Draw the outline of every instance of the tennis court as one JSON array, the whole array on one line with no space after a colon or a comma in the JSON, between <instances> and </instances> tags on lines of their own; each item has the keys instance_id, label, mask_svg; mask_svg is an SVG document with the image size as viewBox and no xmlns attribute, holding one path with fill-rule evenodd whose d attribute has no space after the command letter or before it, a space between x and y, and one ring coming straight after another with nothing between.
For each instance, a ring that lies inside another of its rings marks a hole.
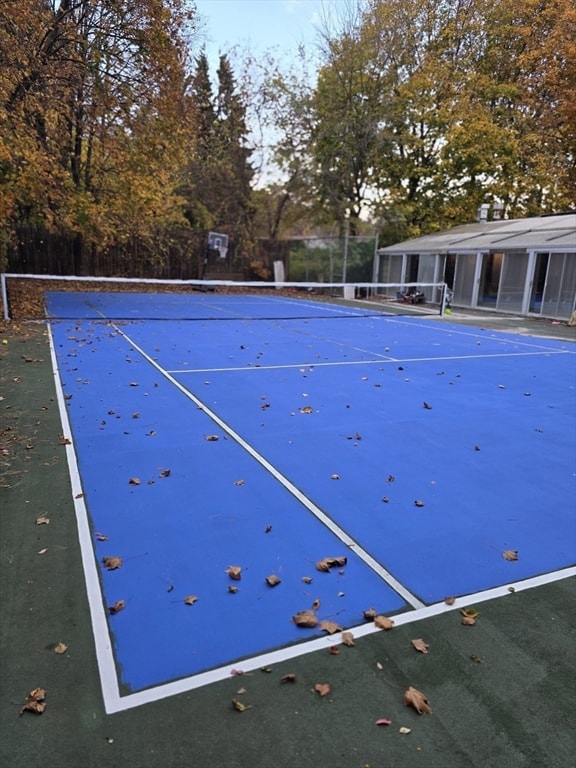
<instances>
[{"instance_id":1,"label":"tennis court","mask_svg":"<svg viewBox=\"0 0 576 768\"><path fill-rule=\"evenodd\" d=\"M107 712L119 711L224 679L240 667L244 672L336 644L343 629L357 637L380 631L363 614L370 608L403 624L569 575L574 567L574 458L576 453L573 344L561 341L530 338L423 318L387 315L364 302L355 307L282 296L116 294L48 292L46 298L57 387L70 470L102 690ZM319 621L315 627L299 627L292 618L311 609ZM120 558L120 566L108 570L105 558Z\"/></svg>"}]
</instances>

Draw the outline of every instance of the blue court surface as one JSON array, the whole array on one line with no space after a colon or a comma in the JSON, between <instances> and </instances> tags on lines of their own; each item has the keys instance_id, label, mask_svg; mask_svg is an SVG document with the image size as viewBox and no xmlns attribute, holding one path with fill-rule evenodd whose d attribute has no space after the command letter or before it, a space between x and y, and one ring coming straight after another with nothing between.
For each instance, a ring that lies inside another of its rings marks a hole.
<instances>
[{"instance_id":1,"label":"blue court surface","mask_svg":"<svg viewBox=\"0 0 576 768\"><path fill-rule=\"evenodd\" d=\"M576 382L573 344L468 328L446 321L394 316L299 298L222 295L81 294L49 293L47 304L64 412L63 433L68 439L80 530L94 630L101 660L109 650L122 697L242 664L262 654L297 648L327 632L295 625L293 616L314 606L318 620L334 621L344 629L363 626L367 608L390 617L442 603L447 596L468 596L570 567L575 564ZM320 572L315 565L325 558L347 558L345 563ZM121 557L121 566L109 571L102 560ZM241 580L230 578L230 566L241 567ZM518 553L515 562L503 558L508 549ZM114 614L109 609L120 600L125 607ZM280 580L274 587L265 580L272 575Z\"/></svg>"}]
</instances>

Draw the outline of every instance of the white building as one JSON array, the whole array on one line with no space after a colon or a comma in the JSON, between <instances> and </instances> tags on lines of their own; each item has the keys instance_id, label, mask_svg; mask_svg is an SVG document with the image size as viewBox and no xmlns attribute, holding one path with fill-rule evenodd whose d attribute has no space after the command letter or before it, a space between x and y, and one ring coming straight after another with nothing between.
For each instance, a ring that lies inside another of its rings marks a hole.
<instances>
[{"instance_id":1,"label":"white building","mask_svg":"<svg viewBox=\"0 0 576 768\"><path fill-rule=\"evenodd\" d=\"M452 306L563 319L568 319L576 309L576 214L560 214L524 219L484 221L458 226L446 231L434 233L377 250L374 274L378 282L387 283L413 282L419 283L445 282L453 292Z\"/></svg>"}]
</instances>

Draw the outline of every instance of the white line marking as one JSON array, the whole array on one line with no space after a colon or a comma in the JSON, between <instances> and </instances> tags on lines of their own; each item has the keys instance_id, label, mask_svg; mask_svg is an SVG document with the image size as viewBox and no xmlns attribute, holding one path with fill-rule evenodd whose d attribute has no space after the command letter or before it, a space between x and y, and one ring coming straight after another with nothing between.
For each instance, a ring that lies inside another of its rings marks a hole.
<instances>
[{"instance_id":1,"label":"white line marking","mask_svg":"<svg viewBox=\"0 0 576 768\"><path fill-rule=\"evenodd\" d=\"M412 358L394 358L351 361L319 362L281 365L207 368L166 370L167 374L180 374L237 371L246 371L253 370L258 371L279 369L329 367L349 366L353 365L396 364L426 362L437 362L453 360L458 361L464 361L474 359L484 359L535 356L542 356L571 354L570 350L545 350L547 351L521 352L513 352L473 355L462 355Z\"/></svg>"},{"instance_id":2,"label":"white line marking","mask_svg":"<svg viewBox=\"0 0 576 768\"><path fill-rule=\"evenodd\" d=\"M336 634L315 639L256 656L190 677L130 695L109 703L108 713L120 712L202 687L209 684L230 678L233 669L240 668L244 673L253 671L318 651L327 649L338 642ZM507 597L511 598L510 587L517 593L546 584L576 576L576 566L564 569L515 582L457 598L454 604L449 606L442 602L393 616L396 627L406 625L493 599ZM381 632L372 622L347 629L356 639Z\"/></svg>"},{"instance_id":3,"label":"white line marking","mask_svg":"<svg viewBox=\"0 0 576 768\"><path fill-rule=\"evenodd\" d=\"M107 630L108 624L103 605L102 594L86 507L83 496L83 491L66 403L61 382L50 322L47 324L51 361L63 435L71 441L65 446L71 484L81 555L85 578L93 634L104 702L107 708L109 702L117 701L119 697L119 687L110 637Z\"/></svg>"}]
</instances>

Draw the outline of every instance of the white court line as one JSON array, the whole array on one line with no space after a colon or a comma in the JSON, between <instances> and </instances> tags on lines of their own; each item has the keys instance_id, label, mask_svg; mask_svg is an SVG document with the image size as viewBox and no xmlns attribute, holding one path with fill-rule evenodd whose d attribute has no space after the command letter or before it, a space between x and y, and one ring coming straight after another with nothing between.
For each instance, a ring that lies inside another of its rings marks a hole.
<instances>
[{"instance_id":1,"label":"white court line","mask_svg":"<svg viewBox=\"0 0 576 768\"><path fill-rule=\"evenodd\" d=\"M509 352L489 354L442 356L410 358L387 358L358 361L336 361L332 362L291 364L282 365L256 366L185 369L166 370L167 374L180 374L237 371L258 371L279 369L329 367L369 365L380 364L428 362L438 362L454 360L459 361L478 359L506 358L511 357L542 356L572 354L569 350L547 350L545 351L523 352Z\"/></svg>"},{"instance_id":2,"label":"white court line","mask_svg":"<svg viewBox=\"0 0 576 768\"><path fill-rule=\"evenodd\" d=\"M321 650L326 650L339 642L338 635L329 635L252 657L183 679L130 695L108 702L107 710L109 714L126 710L196 689L228 678L238 670L247 673ZM576 566L564 569L460 597L450 606L443 602L424 607L393 616L395 627L406 625L493 599L507 597L512 599L511 589L515 593L571 577L576 576ZM355 639L381 632L373 623L365 623L345 630L352 633Z\"/></svg>"},{"instance_id":3,"label":"white court line","mask_svg":"<svg viewBox=\"0 0 576 768\"><path fill-rule=\"evenodd\" d=\"M111 641L108 631L108 624L103 604L102 594L83 491L66 403L60 378L50 321L47 325L51 360L57 400L62 428L62 434L70 440L65 447L70 479L82 561L85 577L86 588L97 660L100 676L102 693L107 712L109 703L119 700L119 687Z\"/></svg>"}]
</instances>

